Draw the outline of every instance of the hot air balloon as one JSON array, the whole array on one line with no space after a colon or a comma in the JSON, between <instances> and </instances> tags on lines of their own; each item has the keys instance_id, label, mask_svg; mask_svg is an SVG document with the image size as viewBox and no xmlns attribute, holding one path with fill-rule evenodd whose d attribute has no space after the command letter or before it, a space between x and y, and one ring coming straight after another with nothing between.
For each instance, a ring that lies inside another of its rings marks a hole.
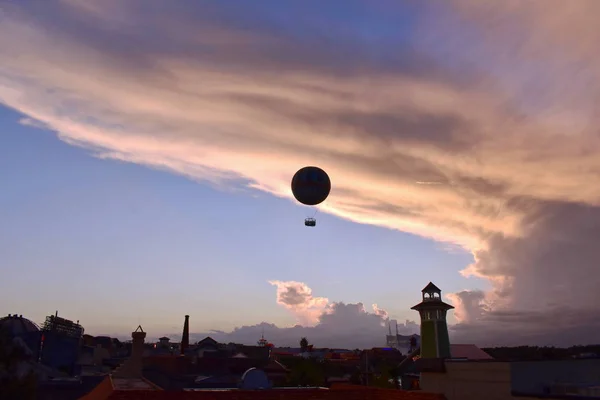
<instances>
[{"instance_id":1,"label":"hot air balloon","mask_svg":"<svg viewBox=\"0 0 600 400\"><path fill-rule=\"evenodd\" d=\"M313 206L320 204L327 199L331 189L331 182L329 177L325 171L320 168L313 166L307 166L297 171L292 179L291 186L293 194L296 200L304 205ZM316 221L314 217L305 219L305 226L316 227Z\"/></svg>"}]
</instances>

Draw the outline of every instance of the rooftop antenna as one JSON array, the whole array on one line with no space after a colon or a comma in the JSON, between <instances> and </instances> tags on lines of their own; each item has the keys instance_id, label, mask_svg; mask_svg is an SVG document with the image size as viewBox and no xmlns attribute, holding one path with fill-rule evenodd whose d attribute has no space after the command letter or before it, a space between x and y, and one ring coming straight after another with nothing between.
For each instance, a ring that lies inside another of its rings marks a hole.
<instances>
[{"instance_id":1,"label":"rooftop antenna","mask_svg":"<svg viewBox=\"0 0 600 400\"><path fill-rule=\"evenodd\" d=\"M267 341L264 337L264 324L262 327L262 331L261 338L257 343L260 347L265 347L267 345Z\"/></svg>"}]
</instances>

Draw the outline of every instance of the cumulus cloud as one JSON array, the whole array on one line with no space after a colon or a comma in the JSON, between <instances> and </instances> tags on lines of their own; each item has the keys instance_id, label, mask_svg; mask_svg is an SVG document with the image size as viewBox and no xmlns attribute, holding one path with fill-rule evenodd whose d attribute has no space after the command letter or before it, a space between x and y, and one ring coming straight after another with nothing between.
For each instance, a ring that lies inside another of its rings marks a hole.
<instances>
[{"instance_id":1,"label":"cumulus cloud","mask_svg":"<svg viewBox=\"0 0 600 400\"><path fill-rule=\"evenodd\" d=\"M462 323L466 323L480 320L487 308L485 301L485 292L478 290L463 290L463 291L448 294L447 296L455 307L454 314L457 320L461 321Z\"/></svg>"},{"instance_id":2,"label":"cumulus cloud","mask_svg":"<svg viewBox=\"0 0 600 400\"><path fill-rule=\"evenodd\" d=\"M277 303L283 306L292 312L297 318L299 323L303 325L313 325L319 322L320 317L331 307L329 299L322 297L314 297L312 294L312 289L304 283L293 281L269 281L269 283L277 287Z\"/></svg>"},{"instance_id":3,"label":"cumulus cloud","mask_svg":"<svg viewBox=\"0 0 600 400\"><path fill-rule=\"evenodd\" d=\"M373 304L371 313L367 312L362 303L352 304L346 304L339 302L331 302L327 297L319 297L313 296L312 289L305 283L294 281L280 281L274 280L268 282L272 285L276 286L276 302L290 311L297 318L297 323L304 326L327 325L334 318L341 323L350 322L352 326L348 326L352 332L362 327L355 324L359 324L368 317L375 325L384 326L384 321L389 320L387 311ZM357 317L356 322L351 317Z\"/></svg>"},{"instance_id":4,"label":"cumulus cloud","mask_svg":"<svg viewBox=\"0 0 600 400\"><path fill-rule=\"evenodd\" d=\"M348 304L341 302L330 303L329 307L319 318L318 322L313 326L303 326L299 324L292 327L281 327L265 322L255 325L239 327L230 332L216 331L201 333L196 333L192 335L193 340L200 340L207 336L211 336L216 340L227 343L231 342L249 344L255 344L263 333L268 340L277 346L299 347L299 342L302 337L307 337L310 343L318 347L361 349L385 346L386 342L385 336L388 332L387 324L390 323L393 330L397 324L399 333L403 335L411 335L419 332L419 326L413 321L407 321L403 323L387 319L380 314L387 314L383 309L379 313L366 311L362 303Z\"/></svg>"},{"instance_id":5,"label":"cumulus cloud","mask_svg":"<svg viewBox=\"0 0 600 400\"><path fill-rule=\"evenodd\" d=\"M386 346L386 336L390 330L405 336L419 334L419 326L415 321L409 320L402 322L390 318L388 312L374 304L369 312L362 303L348 303L331 301L327 298L314 296L311 288L306 283L291 281L269 281L276 289L276 302L291 312L298 320L294 326L279 326L266 322L238 327L230 331L215 329L204 332L193 332L193 315L190 336L193 341L201 340L208 336L222 343L234 342L249 345L255 345L262 335L275 346L286 347L298 347L301 337L307 337L311 343L318 347L358 349ZM156 340L163 335L179 340L181 329L174 327L168 332L149 332L148 340Z\"/></svg>"},{"instance_id":6,"label":"cumulus cloud","mask_svg":"<svg viewBox=\"0 0 600 400\"><path fill-rule=\"evenodd\" d=\"M379 308L377 304L373 304L372 306L374 314L378 315L379 316L384 319L387 319L389 315L388 315L387 311L383 310L384 309Z\"/></svg>"},{"instance_id":7,"label":"cumulus cloud","mask_svg":"<svg viewBox=\"0 0 600 400\"><path fill-rule=\"evenodd\" d=\"M600 58L597 53L600 30L594 19L600 6L596 0L569 2L557 0L485 2L461 0L410 6L387 1L324 6L313 12L313 3L297 2L294 21L282 21L278 2L248 9L224 6L226 2L189 2L153 7L159 0L105 1L99 8L94 0L50 0L42 2L11 2L0 5L0 102L24 114L27 122L50 127L63 141L90 149L96 156L138 163L226 186L245 185L290 199L289 178L300 165L317 164L327 169L336 185L322 211L355 221L401 230L461 246L473 252L476 261L462 272L489 279L494 288L488 294L463 292L452 295L460 321L452 334L463 340L503 340L594 341L593 305L598 303L600 249L595 245L600 219L600 144L598 106L600 98ZM362 315L358 305L337 306L324 298L313 298L309 289L297 283L278 282L278 301L302 321L320 326L343 313Z\"/></svg>"}]
</instances>

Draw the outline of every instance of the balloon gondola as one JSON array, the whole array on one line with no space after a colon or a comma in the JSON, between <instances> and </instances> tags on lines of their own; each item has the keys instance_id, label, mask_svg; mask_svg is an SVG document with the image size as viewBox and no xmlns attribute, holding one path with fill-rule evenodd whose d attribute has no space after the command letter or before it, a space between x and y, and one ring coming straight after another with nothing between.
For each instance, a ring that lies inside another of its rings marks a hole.
<instances>
[{"instance_id":1,"label":"balloon gondola","mask_svg":"<svg viewBox=\"0 0 600 400\"><path fill-rule=\"evenodd\" d=\"M311 166L307 166L297 171L292 178L291 186L292 192L296 200L304 205L315 206L326 200L331 190L331 182L327 173L319 167ZM316 226L315 216L305 219L305 226L312 227Z\"/></svg>"}]
</instances>

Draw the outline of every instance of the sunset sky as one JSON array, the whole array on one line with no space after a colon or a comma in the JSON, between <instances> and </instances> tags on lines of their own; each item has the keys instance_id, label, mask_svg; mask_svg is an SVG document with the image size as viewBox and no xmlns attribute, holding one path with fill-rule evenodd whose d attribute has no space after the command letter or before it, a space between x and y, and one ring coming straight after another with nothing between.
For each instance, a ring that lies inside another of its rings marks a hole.
<instances>
[{"instance_id":1,"label":"sunset sky","mask_svg":"<svg viewBox=\"0 0 600 400\"><path fill-rule=\"evenodd\" d=\"M593 342L599 328L600 240L600 58L598 54L600 2L554 0L486 2L468 0L415 2L391 0L341 1L44 0L0 3L0 269L0 313L19 313L38 322L56 310L66 318L80 321L89 333L126 336L140 323L151 337L180 334L184 314L190 314L191 331L230 341L255 342L262 330L277 344L294 344L304 334L318 345L376 346L382 344L388 320L398 320L401 333L418 332L417 314L409 308L420 300L420 289L432 280L456 308L450 319L452 341L483 345L532 343L564 345ZM316 228L306 228L302 220L316 211L293 201L289 182L297 168L316 164L328 172L333 184L330 197L318 208Z\"/></svg>"}]
</instances>

